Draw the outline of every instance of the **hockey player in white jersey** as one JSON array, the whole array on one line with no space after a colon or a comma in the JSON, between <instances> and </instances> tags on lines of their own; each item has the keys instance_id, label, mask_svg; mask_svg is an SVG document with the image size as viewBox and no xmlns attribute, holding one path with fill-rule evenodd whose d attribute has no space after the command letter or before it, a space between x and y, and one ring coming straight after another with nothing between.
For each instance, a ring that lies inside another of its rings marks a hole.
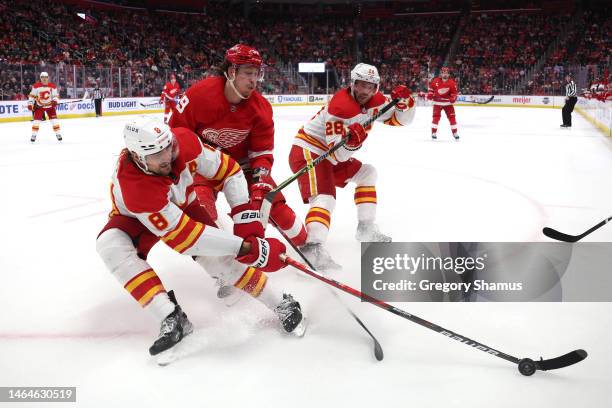
<instances>
[{"instance_id":1,"label":"hockey player in white jersey","mask_svg":"<svg viewBox=\"0 0 612 408\"><path fill-rule=\"evenodd\" d=\"M389 101L379 90L380 78L377 68L371 65L360 63L351 72L351 86L338 91L324 107L299 130L294 140L289 159L291 170L296 172L338 143L350 130L350 135L346 144L325 160L300 177L298 181L303 201L310 206L305 222L308 234L307 242L301 249L305 256L313 263L316 268L321 270L339 268L324 247L330 228L332 215L335 205L337 187L343 188L349 183L355 184L354 201L357 207L358 224L356 234L356 240L364 242L389 242L392 238L382 233L375 222L377 201L376 185L377 173L373 165L363 163L353 157L354 153L361 148L371 129L371 125L365 129L361 124L374 115ZM376 120L391 126L406 126L414 119L415 105L407 86L399 85L392 90L391 95L393 99L400 98L400 102Z\"/></svg>"},{"instance_id":2,"label":"hockey player in white jersey","mask_svg":"<svg viewBox=\"0 0 612 408\"><path fill-rule=\"evenodd\" d=\"M303 334L302 314L300 304L281 289L265 272L274 272L284 267L279 255L285 252L285 245L273 238L265 238L258 211L253 209L246 181L239 165L230 156L202 143L191 130L184 128L170 128L159 120L145 118L126 125L124 131L126 147L119 157L111 186L112 209L108 222L97 237L97 251L112 274L132 297L161 323L160 335L149 350L152 356L172 347L192 331L192 325L178 304L172 291L167 292L160 278L146 260L152 246L160 241L179 253L191 256L212 276L223 280L248 293L276 313L284 330L290 333ZM233 234L217 228L199 204L194 190L193 179L196 174L216 182L227 199L234 222Z\"/></svg>"},{"instance_id":3,"label":"hockey player in white jersey","mask_svg":"<svg viewBox=\"0 0 612 408\"><path fill-rule=\"evenodd\" d=\"M36 140L41 122L45 115L49 118L58 141L62 141L62 137L60 131L60 126L57 117L56 108L59 102L59 97L57 87L53 82L49 82L49 76L47 72L41 72L40 76L40 80L33 85L28 98L28 109L33 112L33 117L31 139L30 139L33 144Z\"/></svg>"}]
</instances>

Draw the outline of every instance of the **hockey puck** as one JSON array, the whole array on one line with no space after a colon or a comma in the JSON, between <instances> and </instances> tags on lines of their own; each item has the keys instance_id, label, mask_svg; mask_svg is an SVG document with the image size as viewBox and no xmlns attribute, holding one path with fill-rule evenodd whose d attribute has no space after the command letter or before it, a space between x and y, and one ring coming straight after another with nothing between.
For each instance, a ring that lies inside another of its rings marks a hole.
<instances>
[{"instance_id":1,"label":"hockey puck","mask_svg":"<svg viewBox=\"0 0 612 408\"><path fill-rule=\"evenodd\" d=\"M534 374L537 368L536 369L536 364L533 360L528 358L523 358L525 359L520 360L518 364L518 368L520 373L525 376L530 376Z\"/></svg>"}]
</instances>

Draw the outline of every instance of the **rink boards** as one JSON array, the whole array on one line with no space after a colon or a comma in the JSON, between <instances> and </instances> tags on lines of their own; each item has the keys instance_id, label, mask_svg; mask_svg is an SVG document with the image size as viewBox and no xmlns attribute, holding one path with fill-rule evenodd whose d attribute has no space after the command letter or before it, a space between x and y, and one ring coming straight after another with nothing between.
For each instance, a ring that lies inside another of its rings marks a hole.
<instances>
[{"instance_id":1,"label":"rink boards","mask_svg":"<svg viewBox=\"0 0 612 408\"><path fill-rule=\"evenodd\" d=\"M526 107L553 108L562 108L566 98L559 96L509 95L495 95L493 100L485 104L477 103L489 99L489 95L458 95L457 106ZM163 106L157 97L148 97L144 98L107 98L103 100L102 111L104 115L116 115L158 113L163 111ZM580 97L578 102L576 110L603 133L608 136L612 135L612 104ZM263 95L274 106L300 106L325 104L332 95L315 95L299 94L297 95ZM57 111L59 119L95 116L94 103L90 100L68 100L58 104ZM31 113L27 107L27 101L0 101L0 122L26 121L31 120ZM418 100L419 105L429 105L430 101Z\"/></svg>"}]
</instances>

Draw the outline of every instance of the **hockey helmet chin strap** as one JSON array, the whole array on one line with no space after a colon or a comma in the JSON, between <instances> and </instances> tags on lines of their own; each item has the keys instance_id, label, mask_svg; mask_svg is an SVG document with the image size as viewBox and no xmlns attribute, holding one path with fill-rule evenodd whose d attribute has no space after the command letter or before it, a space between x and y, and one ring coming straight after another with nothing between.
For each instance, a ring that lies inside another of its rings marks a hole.
<instances>
[{"instance_id":1,"label":"hockey helmet chin strap","mask_svg":"<svg viewBox=\"0 0 612 408\"><path fill-rule=\"evenodd\" d=\"M234 84L235 77L235 73L233 77L233 78L230 79L227 72L224 72L224 76L225 76L230 87L236 95L240 98L244 100L248 99L248 97L243 96L236 88ZM237 70L237 67L234 68Z\"/></svg>"}]
</instances>

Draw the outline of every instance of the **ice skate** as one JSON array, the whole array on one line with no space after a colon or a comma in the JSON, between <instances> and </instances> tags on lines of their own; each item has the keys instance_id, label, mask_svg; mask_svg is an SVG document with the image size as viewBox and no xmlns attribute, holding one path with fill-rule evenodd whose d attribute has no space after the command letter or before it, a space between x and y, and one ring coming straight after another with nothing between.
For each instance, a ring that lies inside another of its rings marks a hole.
<instances>
[{"instance_id":1,"label":"ice skate","mask_svg":"<svg viewBox=\"0 0 612 408\"><path fill-rule=\"evenodd\" d=\"M457 132L453 133L453 135L454 139L458 141L459 140L459 136Z\"/></svg>"},{"instance_id":2,"label":"ice skate","mask_svg":"<svg viewBox=\"0 0 612 408\"><path fill-rule=\"evenodd\" d=\"M432 140L437 140L437 135L436 133L432 133L431 136Z\"/></svg>"},{"instance_id":3,"label":"ice skate","mask_svg":"<svg viewBox=\"0 0 612 408\"><path fill-rule=\"evenodd\" d=\"M302 337L306 330L307 325L306 320L302 313L300 304L289 294L283 294L283 300L279 305L275 307L274 311L277 315L285 332L289 333L298 337Z\"/></svg>"},{"instance_id":4,"label":"ice skate","mask_svg":"<svg viewBox=\"0 0 612 408\"><path fill-rule=\"evenodd\" d=\"M63 139L61 135L62 134L57 133L59 134L56 134L56 137L59 142L61 142Z\"/></svg>"},{"instance_id":5,"label":"ice skate","mask_svg":"<svg viewBox=\"0 0 612 408\"><path fill-rule=\"evenodd\" d=\"M168 294L170 299L175 305L175 310L162 321L159 336L149 349L150 355L156 355L171 348L181 341L186 336L193 332L193 325L188 319L186 315L178 304L172 290Z\"/></svg>"},{"instance_id":6,"label":"ice skate","mask_svg":"<svg viewBox=\"0 0 612 408\"><path fill-rule=\"evenodd\" d=\"M302 253L318 271L337 270L341 269L342 267L334 261L328 251L324 247L322 243L307 243L300 248Z\"/></svg>"},{"instance_id":7,"label":"ice skate","mask_svg":"<svg viewBox=\"0 0 612 408\"><path fill-rule=\"evenodd\" d=\"M373 222L359 222L356 233L355 237L358 241L363 242L391 242L392 238L380 232L378 225Z\"/></svg>"},{"instance_id":8,"label":"ice skate","mask_svg":"<svg viewBox=\"0 0 612 408\"><path fill-rule=\"evenodd\" d=\"M222 299L224 303L227 307L230 307L237 303L241 299L242 295L242 291L238 289L232 285L227 284L222 278L216 278L215 286L217 287L217 298Z\"/></svg>"},{"instance_id":9,"label":"ice skate","mask_svg":"<svg viewBox=\"0 0 612 408\"><path fill-rule=\"evenodd\" d=\"M32 135L30 141L32 142L30 143L35 143L36 139L36 135Z\"/></svg>"}]
</instances>

